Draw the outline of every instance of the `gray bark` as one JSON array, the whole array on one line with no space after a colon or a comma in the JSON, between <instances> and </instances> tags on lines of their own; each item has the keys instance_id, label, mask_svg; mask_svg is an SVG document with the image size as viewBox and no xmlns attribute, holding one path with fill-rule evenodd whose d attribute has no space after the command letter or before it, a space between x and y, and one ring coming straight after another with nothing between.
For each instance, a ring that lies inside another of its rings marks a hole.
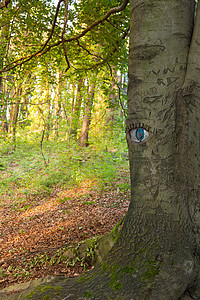
<instances>
[{"instance_id":1,"label":"gray bark","mask_svg":"<svg viewBox=\"0 0 200 300\"><path fill-rule=\"evenodd\" d=\"M195 294L191 288L198 273L199 265L198 253L199 242L195 233L196 227L194 216L195 211L199 211L199 124L199 99L197 90L199 85L198 79L188 74L194 72L194 65L191 56L195 50L192 50L197 41L195 35L199 37L193 30L194 1L133 1L131 5L132 16L131 21L130 53L129 60L129 77L127 133L129 147L133 202L130 207L132 218L127 219L136 231L143 235L143 242L149 246L151 254L155 251L151 248L157 249L153 257L158 257L161 262L160 269L153 286L149 290L147 299L172 299L177 300L185 290L189 289L194 296L200 297L199 293ZM147 142L142 144L134 144L130 139L129 130L139 127L146 128L151 136ZM156 241L156 248L153 245Z\"/></svg>"}]
</instances>

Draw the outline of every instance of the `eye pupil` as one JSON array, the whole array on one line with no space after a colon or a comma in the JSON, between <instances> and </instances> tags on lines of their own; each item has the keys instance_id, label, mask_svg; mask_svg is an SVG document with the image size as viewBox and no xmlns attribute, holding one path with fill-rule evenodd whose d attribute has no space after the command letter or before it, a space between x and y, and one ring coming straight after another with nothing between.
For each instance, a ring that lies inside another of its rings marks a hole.
<instances>
[{"instance_id":1,"label":"eye pupil","mask_svg":"<svg viewBox=\"0 0 200 300\"><path fill-rule=\"evenodd\" d=\"M137 128L135 128L129 131L130 136L131 140L135 143L140 144L144 142L148 139L150 134L149 134L148 130L145 129L141 127Z\"/></svg>"},{"instance_id":2,"label":"eye pupil","mask_svg":"<svg viewBox=\"0 0 200 300\"><path fill-rule=\"evenodd\" d=\"M140 128L138 130L137 128L136 135L137 139L141 141L144 139L144 129Z\"/></svg>"}]
</instances>

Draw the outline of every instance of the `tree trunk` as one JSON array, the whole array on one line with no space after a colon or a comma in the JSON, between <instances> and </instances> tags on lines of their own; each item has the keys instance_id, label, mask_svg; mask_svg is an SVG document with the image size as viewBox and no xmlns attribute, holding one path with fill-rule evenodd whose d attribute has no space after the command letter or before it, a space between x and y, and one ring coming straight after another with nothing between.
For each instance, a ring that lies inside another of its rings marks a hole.
<instances>
[{"instance_id":1,"label":"tree trunk","mask_svg":"<svg viewBox=\"0 0 200 300\"><path fill-rule=\"evenodd\" d=\"M0 90L1 96L0 100L1 104L0 107L1 123L1 128L3 133L7 133L8 131L7 113L7 106L6 89L6 78L4 77L0 77Z\"/></svg>"},{"instance_id":2,"label":"tree trunk","mask_svg":"<svg viewBox=\"0 0 200 300\"><path fill-rule=\"evenodd\" d=\"M44 102L46 103L45 107L45 109L43 105L39 106L38 105L38 109L41 115L41 117L43 121L43 130L42 137L43 135L42 141L42 143L45 135L47 141L48 140L49 140L50 135L51 131L51 104L50 87L48 81L45 82L44 87L42 93L42 98L41 102L45 101Z\"/></svg>"},{"instance_id":3,"label":"tree trunk","mask_svg":"<svg viewBox=\"0 0 200 300\"><path fill-rule=\"evenodd\" d=\"M76 101L74 101L72 103L71 123L70 130L70 135L76 138L77 138L77 133L79 122L81 107L83 95L83 90L84 82L83 78L79 78L78 83L76 97ZM75 104L73 103L75 102Z\"/></svg>"},{"instance_id":4,"label":"tree trunk","mask_svg":"<svg viewBox=\"0 0 200 300\"><path fill-rule=\"evenodd\" d=\"M129 67L127 138L129 150L132 195L130 206L121 231L116 242L104 261L91 272L78 279L52 279L46 286L35 289L32 299L38 299L42 296L51 295L50 299L65 299L76 300L80 299L165 300L200 299L200 234L199 167L200 132L199 128L200 100L200 5L199 5L194 27L194 9L195 1L187 0L172 0L168 1L156 0L130 0L131 24Z\"/></svg>"},{"instance_id":5,"label":"tree trunk","mask_svg":"<svg viewBox=\"0 0 200 300\"><path fill-rule=\"evenodd\" d=\"M19 112L20 98L22 91L20 87L17 87L16 90L16 98L14 99L15 103L12 103L11 106L10 119L10 123L9 130L12 135L13 145L13 149L15 152L16 146L16 132L18 117Z\"/></svg>"},{"instance_id":6,"label":"tree trunk","mask_svg":"<svg viewBox=\"0 0 200 300\"><path fill-rule=\"evenodd\" d=\"M88 138L89 136L89 128L91 121L92 108L94 100L95 85L92 83L89 87L87 103L86 102L85 110L82 127L80 139L80 146L83 147L87 147L89 144Z\"/></svg>"},{"instance_id":7,"label":"tree trunk","mask_svg":"<svg viewBox=\"0 0 200 300\"><path fill-rule=\"evenodd\" d=\"M1 95L0 99L2 104L0 106L2 126L2 131L3 133L7 133L8 131L7 112L7 101L6 96L7 80L7 76L2 74L1 73L0 80L0 91ZM1 48L0 53L0 68L3 68L5 57L7 54L7 48L9 29L9 24L5 24L7 25L2 26L0 31L1 39L0 44ZM5 14L7 11L6 9L6 11Z\"/></svg>"},{"instance_id":8,"label":"tree trunk","mask_svg":"<svg viewBox=\"0 0 200 300\"><path fill-rule=\"evenodd\" d=\"M62 72L58 70L57 69L56 78L56 88L54 100L55 116L55 123L54 128L55 126L55 131L57 138L59 135L58 133L59 127L60 112L61 108L61 98L60 100L61 94L61 82Z\"/></svg>"},{"instance_id":9,"label":"tree trunk","mask_svg":"<svg viewBox=\"0 0 200 300\"><path fill-rule=\"evenodd\" d=\"M71 108L69 118L69 123L68 138L70 141L70 137L72 133L72 128L73 116L74 112L75 96L75 85L74 83L69 85L69 89L71 90ZM66 111L65 109L65 111L65 118L67 114Z\"/></svg>"},{"instance_id":10,"label":"tree trunk","mask_svg":"<svg viewBox=\"0 0 200 300\"><path fill-rule=\"evenodd\" d=\"M107 109L107 114L106 121L107 129L110 130L111 130L114 124L117 102L118 104L118 91L117 84L118 78L116 68L114 68L113 73L114 73L113 76L111 83L111 89L109 95L110 108Z\"/></svg>"}]
</instances>

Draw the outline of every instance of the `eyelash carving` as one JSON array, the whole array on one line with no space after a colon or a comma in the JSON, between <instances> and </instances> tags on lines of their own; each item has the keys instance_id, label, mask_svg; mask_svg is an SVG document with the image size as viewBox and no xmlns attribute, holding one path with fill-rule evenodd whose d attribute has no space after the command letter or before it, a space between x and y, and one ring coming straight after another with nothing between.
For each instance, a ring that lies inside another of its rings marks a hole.
<instances>
[{"instance_id":1,"label":"eyelash carving","mask_svg":"<svg viewBox=\"0 0 200 300\"><path fill-rule=\"evenodd\" d=\"M139 144L143 143L148 140L151 131L149 126L145 126L144 123L140 123L136 124L131 124L127 126L126 131L127 132L130 139L135 143Z\"/></svg>"}]
</instances>

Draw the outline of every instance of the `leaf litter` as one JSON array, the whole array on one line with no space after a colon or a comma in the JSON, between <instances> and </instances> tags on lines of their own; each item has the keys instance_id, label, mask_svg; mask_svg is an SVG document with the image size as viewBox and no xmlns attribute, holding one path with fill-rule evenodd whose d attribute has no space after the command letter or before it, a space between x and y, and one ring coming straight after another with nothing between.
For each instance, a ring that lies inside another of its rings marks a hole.
<instances>
[{"instance_id":1,"label":"leaf litter","mask_svg":"<svg viewBox=\"0 0 200 300\"><path fill-rule=\"evenodd\" d=\"M123 171L123 174L110 186L105 186L99 189L94 181L90 180L84 182L77 187L63 190L55 189L51 196L42 198L31 196L26 198L26 203L15 205L8 200L0 202L0 289L7 287L7 286L35 279L49 275L59 275L71 277L78 276L87 269L93 268L93 266L85 264L84 265L77 261L74 265L67 264L65 259L59 259L59 255L55 255L64 247L69 246L95 236L100 236L110 232L115 225L120 221L127 212L130 200L130 188L120 188L120 186L129 186L129 176L128 171ZM16 193L16 198L21 196Z\"/></svg>"}]
</instances>

